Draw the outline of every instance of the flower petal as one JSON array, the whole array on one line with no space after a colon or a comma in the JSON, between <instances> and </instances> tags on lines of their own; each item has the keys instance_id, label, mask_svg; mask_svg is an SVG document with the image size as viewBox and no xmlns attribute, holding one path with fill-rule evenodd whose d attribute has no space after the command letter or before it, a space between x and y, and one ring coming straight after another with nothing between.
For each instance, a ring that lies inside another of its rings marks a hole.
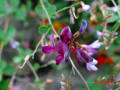
<instances>
[{"instance_id":1,"label":"flower petal","mask_svg":"<svg viewBox=\"0 0 120 90\"><path fill-rule=\"evenodd\" d=\"M71 30L69 26L65 26L67 27L64 27L61 33L61 40L65 43L67 43L72 40L72 35Z\"/></svg>"},{"instance_id":2,"label":"flower petal","mask_svg":"<svg viewBox=\"0 0 120 90\"><path fill-rule=\"evenodd\" d=\"M68 47L67 44L66 44L60 40L56 43L55 48L57 53L64 55L64 54L66 51Z\"/></svg>"},{"instance_id":3,"label":"flower petal","mask_svg":"<svg viewBox=\"0 0 120 90\"><path fill-rule=\"evenodd\" d=\"M63 61L64 57L65 56L59 55L56 57L56 64L58 65Z\"/></svg>"},{"instance_id":4,"label":"flower petal","mask_svg":"<svg viewBox=\"0 0 120 90\"><path fill-rule=\"evenodd\" d=\"M105 35L103 33L97 30L96 33L99 37L103 37Z\"/></svg>"},{"instance_id":5,"label":"flower petal","mask_svg":"<svg viewBox=\"0 0 120 90\"><path fill-rule=\"evenodd\" d=\"M91 44L87 46L89 46L93 48L99 48L101 46L101 42L98 40L95 41Z\"/></svg>"},{"instance_id":6,"label":"flower petal","mask_svg":"<svg viewBox=\"0 0 120 90\"><path fill-rule=\"evenodd\" d=\"M87 21L84 19L83 18L81 25L79 32L81 35L84 31L85 33L85 31L87 27Z\"/></svg>"},{"instance_id":7,"label":"flower petal","mask_svg":"<svg viewBox=\"0 0 120 90\"><path fill-rule=\"evenodd\" d=\"M86 48L88 52L95 54L97 54L99 52L90 46L87 46Z\"/></svg>"},{"instance_id":8,"label":"flower petal","mask_svg":"<svg viewBox=\"0 0 120 90\"><path fill-rule=\"evenodd\" d=\"M86 66L89 71L97 71L98 69L96 66L90 63L86 63L88 64Z\"/></svg>"},{"instance_id":9,"label":"flower petal","mask_svg":"<svg viewBox=\"0 0 120 90\"><path fill-rule=\"evenodd\" d=\"M86 62L90 62L93 61L93 58L87 54L85 53L83 49L80 49L80 54Z\"/></svg>"},{"instance_id":10,"label":"flower petal","mask_svg":"<svg viewBox=\"0 0 120 90\"><path fill-rule=\"evenodd\" d=\"M51 34L50 36L50 40L52 44L52 46L56 45L54 43L54 34Z\"/></svg>"},{"instance_id":11,"label":"flower petal","mask_svg":"<svg viewBox=\"0 0 120 90\"><path fill-rule=\"evenodd\" d=\"M89 5L88 5L81 1L80 4L81 2L82 8L84 11L89 11L92 7Z\"/></svg>"},{"instance_id":12,"label":"flower petal","mask_svg":"<svg viewBox=\"0 0 120 90\"><path fill-rule=\"evenodd\" d=\"M42 49L43 52L47 54L51 53L55 51L55 48L51 46L43 46Z\"/></svg>"},{"instance_id":13,"label":"flower petal","mask_svg":"<svg viewBox=\"0 0 120 90\"><path fill-rule=\"evenodd\" d=\"M70 45L64 55L64 60L67 62L69 59L70 53L71 55L72 47Z\"/></svg>"},{"instance_id":14,"label":"flower petal","mask_svg":"<svg viewBox=\"0 0 120 90\"><path fill-rule=\"evenodd\" d=\"M81 57L80 52L78 48L76 48L75 51L75 57L79 65L80 64L81 64L83 60L82 55Z\"/></svg>"},{"instance_id":15,"label":"flower petal","mask_svg":"<svg viewBox=\"0 0 120 90\"><path fill-rule=\"evenodd\" d=\"M88 62L90 63L94 65L95 65L99 62L95 59L94 58L92 62Z\"/></svg>"}]
</instances>

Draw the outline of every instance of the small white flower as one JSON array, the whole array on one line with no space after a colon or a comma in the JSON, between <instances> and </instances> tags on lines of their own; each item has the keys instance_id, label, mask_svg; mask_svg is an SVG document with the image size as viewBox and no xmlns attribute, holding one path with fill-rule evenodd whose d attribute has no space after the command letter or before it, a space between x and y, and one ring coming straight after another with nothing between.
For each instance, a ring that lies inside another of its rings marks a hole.
<instances>
[{"instance_id":1,"label":"small white flower","mask_svg":"<svg viewBox=\"0 0 120 90\"><path fill-rule=\"evenodd\" d=\"M84 11L89 11L91 8L91 6L86 4L83 2L81 2L82 8Z\"/></svg>"}]
</instances>

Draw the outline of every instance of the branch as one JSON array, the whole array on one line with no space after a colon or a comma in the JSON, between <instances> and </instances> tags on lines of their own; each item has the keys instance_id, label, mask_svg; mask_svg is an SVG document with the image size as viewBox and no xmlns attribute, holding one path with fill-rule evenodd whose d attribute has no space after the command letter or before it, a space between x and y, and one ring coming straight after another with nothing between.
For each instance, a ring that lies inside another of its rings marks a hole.
<instances>
[{"instance_id":1,"label":"branch","mask_svg":"<svg viewBox=\"0 0 120 90\"><path fill-rule=\"evenodd\" d=\"M77 73L82 80L85 84L88 90L90 90L87 82L79 71L76 67L71 58L69 58L73 68L74 68Z\"/></svg>"},{"instance_id":2,"label":"branch","mask_svg":"<svg viewBox=\"0 0 120 90\"><path fill-rule=\"evenodd\" d=\"M43 2L43 0L40 0L41 5L47 16L49 23L51 26L55 34L58 36L58 35L54 27L50 18L47 10Z\"/></svg>"}]
</instances>

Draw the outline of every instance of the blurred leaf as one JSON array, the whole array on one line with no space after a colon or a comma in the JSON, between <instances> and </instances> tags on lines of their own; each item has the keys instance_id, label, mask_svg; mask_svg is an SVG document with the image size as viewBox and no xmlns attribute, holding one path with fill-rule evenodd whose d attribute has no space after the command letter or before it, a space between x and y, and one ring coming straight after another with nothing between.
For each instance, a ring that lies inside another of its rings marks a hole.
<instances>
[{"instance_id":1,"label":"blurred leaf","mask_svg":"<svg viewBox=\"0 0 120 90\"><path fill-rule=\"evenodd\" d=\"M18 9L17 10L14 14L14 17L18 20L24 20L26 16L26 7L23 5Z\"/></svg>"},{"instance_id":2,"label":"blurred leaf","mask_svg":"<svg viewBox=\"0 0 120 90\"><path fill-rule=\"evenodd\" d=\"M7 31L7 35L5 40L5 44L7 44L9 40L11 40L15 35L16 31L15 27L9 26Z\"/></svg>"},{"instance_id":3,"label":"blurred leaf","mask_svg":"<svg viewBox=\"0 0 120 90\"><path fill-rule=\"evenodd\" d=\"M12 76L14 72L14 68L13 67L8 65L4 70L4 75Z\"/></svg>"},{"instance_id":4,"label":"blurred leaf","mask_svg":"<svg viewBox=\"0 0 120 90\"><path fill-rule=\"evenodd\" d=\"M90 88L90 90L103 90L104 85L102 84L98 84L94 83L94 79L88 78L88 80L87 81Z\"/></svg>"},{"instance_id":5,"label":"blurred leaf","mask_svg":"<svg viewBox=\"0 0 120 90\"><path fill-rule=\"evenodd\" d=\"M37 71L40 67L41 66L37 63L36 62L33 66L34 70Z\"/></svg>"},{"instance_id":6,"label":"blurred leaf","mask_svg":"<svg viewBox=\"0 0 120 90\"><path fill-rule=\"evenodd\" d=\"M120 25L120 21L117 21L112 28L112 32L113 30L117 30L118 29Z\"/></svg>"},{"instance_id":7,"label":"blurred leaf","mask_svg":"<svg viewBox=\"0 0 120 90\"><path fill-rule=\"evenodd\" d=\"M4 13L6 8L7 0L0 0L0 15Z\"/></svg>"},{"instance_id":8,"label":"blurred leaf","mask_svg":"<svg viewBox=\"0 0 120 90\"><path fill-rule=\"evenodd\" d=\"M4 30L0 30L0 40L5 38L6 36L4 32Z\"/></svg>"},{"instance_id":9,"label":"blurred leaf","mask_svg":"<svg viewBox=\"0 0 120 90\"><path fill-rule=\"evenodd\" d=\"M0 90L8 90L9 81L7 80L2 80L2 82L0 82Z\"/></svg>"},{"instance_id":10,"label":"blurred leaf","mask_svg":"<svg viewBox=\"0 0 120 90\"><path fill-rule=\"evenodd\" d=\"M52 27L49 25L47 26L40 26L38 30L40 32L38 33L44 34Z\"/></svg>"},{"instance_id":11,"label":"blurred leaf","mask_svg":"<svg viewBox=\"0 0 120 90\"><path fill-rule=\"evenodd\" d=\"M7 64L5 60L1 60L0 63L0 70L2 70L6 68L7 66Z\"/></svg>"},{"instance_id":12,"label":"blurred leaf","mask_svg":"<svg viewBox=\"0 0 120 90\"><path fill-rule=\"evenodd\" d=\"M10 6L13 8L19 7L18 6L20 2L20 0L10 0Z\"/></svg>"},{"instance_id":13,"label":"blurred leaf","mask_svg":"<svg viewBox=\"0 0 120 90\"><path fill-rule=\"evenodd\" d=\"M40 80L35 80L35 84L40 88L43 87Z\"/></svg>"},{"instance_id":14,"label":"blurred leaf","mask_svg":"<svg viewBox=\"0 0 120 90\"><path fill-rule=\"evenodd\" d=\"M15 56L13 59L13 61L17 64L21 62L23 58L20 56Z\"/></svg>"},{"instance_id":15,"label":"blurred leaf","mask_svg":"<svg viewBox=\"0 0 120 90\"><path fill-rule=\"evenodd\" d=\"M51 19L55 19L56 17L56 6L51 4L45 0L44 0L44 4L48 12L48 16L49 15ZM35 9L36 13L41 14L42 14L47 18L48 18L46 14L41 5L38 5L38 7L37 5Z\"/></svg>"},{"instance_id":16,"label":"blurred leaf","mask_svg":"<svg viewBox=\"0 0 120 90\"><path fill-rule=\"evenodd\" d=\"M120 19L117 13L114 12L109 10L108 13L108 14L112 14L112 17L107 19L107 22L112 22L116 21Z\"/></svg>"}]
</instances>

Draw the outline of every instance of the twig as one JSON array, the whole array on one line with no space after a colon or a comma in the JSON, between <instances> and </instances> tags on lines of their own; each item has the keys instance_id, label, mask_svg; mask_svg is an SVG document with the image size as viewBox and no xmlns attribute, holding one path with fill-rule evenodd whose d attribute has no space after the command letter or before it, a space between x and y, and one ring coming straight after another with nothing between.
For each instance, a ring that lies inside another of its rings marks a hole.
<instances>
[{"instance_id":1,"label":"twig","mask_svg":"<svg viewBox=\"0 0 120 90\"><path fill-rule=\"evenodd\" d=\"M34 75L36 79L36 80L40 80L39 77L33 68L33 67L29 61L28 60L27 64L30 68Z\"/></svg>"},{"instance_id":2,"label":"twig","mask_svg":"<svg viewBox=\"0 0 120 90\"><path fill-rule=\"evenodd\" d=\"M73 68L74 68L77 73L82 80L85 84L88 90L90 90L88 84L82 75L76 67L71 58L69 58Z\"/></svg>"},{"instance_id":3,"label":"twig","mask_svg":"<svg viewBox=\"0 0 120 90\"><path fill-rule=\"evenodd\" d=\"M40 66L39 69L44 68L52 64L55 64L56 63L55 60L53 60L45 64Z\"/></svg>"},{"instance_id":4,"label":"twig","mask_svg":"<svg viewBox=\"0 0 120 90\"><path fill-rule=\"evenodd\" d=\"M80 2L76 3L72 5L65 7L55 12L58 13L59 13L68 9L74 7L72 6L76 6L80 4Z\"/></svg>"},{"instance_id":5,"label":"twig","mask_svg":"<svg viewBox=\"0 0 120 90\"><path fill-rule=\"evenodd\" d=\"M54 27L50 18L47 10L43 2L43 0L40 0L41 5L47 16L49 23L51 26L55 34L58 35L55 29L54 28Z\"/></svg>"}]
</instances>

